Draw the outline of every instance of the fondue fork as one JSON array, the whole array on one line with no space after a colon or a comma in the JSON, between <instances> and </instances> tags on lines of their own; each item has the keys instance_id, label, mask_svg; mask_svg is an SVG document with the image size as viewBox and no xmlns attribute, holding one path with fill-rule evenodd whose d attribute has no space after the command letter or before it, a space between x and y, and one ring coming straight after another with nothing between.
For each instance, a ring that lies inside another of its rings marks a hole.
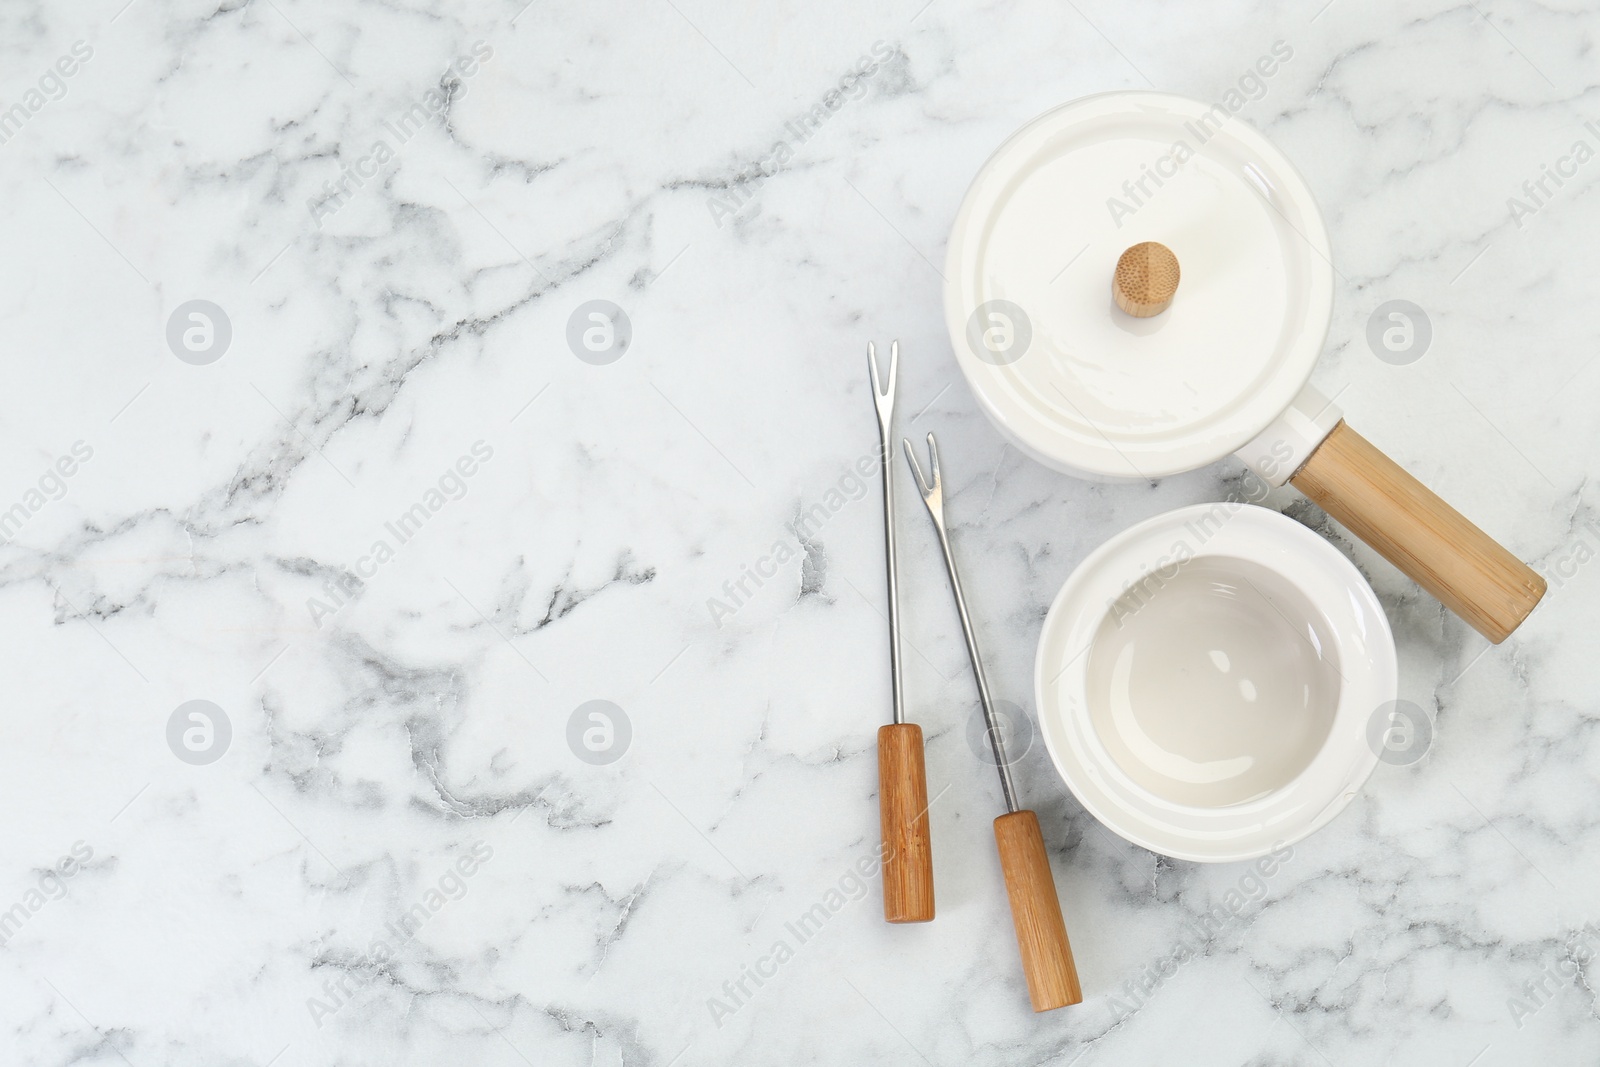
<instances>
[{"instance_id":1,"label":"fondue fork","mask_svg":"<svg viewBox=\"0 0 1600 1067\"><path fill-rule=\"evenodd\" d=\"M927 922L934 918L934 895L923 736L920 726L906 721L903 703L891 455L891 427L897 379L898 340L891 343L887 388L883 387L873 342L868 344L869 366L879 427L880 460L882 471L893 721L878 730L879 792L885 920L891 923Z\"/></svg>"},{"instance_id":2,"label":"fondue fork","mask_svg":"<svg viewBox=\"0 0 1600 1067\"><path fill-rule=\"evenodd\" d=\"M978 689L988 734L999 773L1007 812L993 822L1019 949L1034 1012L1041 1012L1081 1002L1082 994L1038 819L1032 810L1020 809L1002 734L993 704L949 540L943 510L939 455L933 433L928 434L932 481L925 480L909 439L902 439L905 454L937 533Z\"/></svg>"}]
</instances>

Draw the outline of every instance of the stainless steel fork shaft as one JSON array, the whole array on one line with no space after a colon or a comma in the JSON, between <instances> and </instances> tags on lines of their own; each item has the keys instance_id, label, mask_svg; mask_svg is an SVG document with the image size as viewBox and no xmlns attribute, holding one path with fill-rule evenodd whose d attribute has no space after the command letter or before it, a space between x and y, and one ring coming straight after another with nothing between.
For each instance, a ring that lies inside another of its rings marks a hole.
<instances>
[{"instance_id":1,"label":"stainless steel fork shaft","mask_svg":"<svg viewBox=\"0 0 1600 1067\"><path fill-rule=\"evenodd\" d=\"M890 366L887 391L882 393L874 347L869 341L869 361L880 432L880 461L881 465L890 642L893 722L898 724L906 722L903 703L900 629L899 625L895 525L892 487L891 454L891 433L898 353L898 341L891 344Z\"/></svg>"},{"instance_id":2,"label":"stainless steel fork shaft","mask_svg":"<svg viewBox=\"0 0 1600 1067\"><path fill-rule=\"evenodd\" d=\"M946 530L942 518L935 523L947 571L949 576L981 700L987 730L999 773L1006 808L1009 813L1019 811L1016 791L1005 749L1004 737L995 712L975 636Z\"/></svg>"},{"instance_id":3,"label":"stainless steel fork shaft","mask_svg":"<svg viewBox=\"0 0 1600 1067\"><path fill-rule=\"evenodd\" d=\"M944 517L942 480L937 443L933 434L928 433L931 473L931 482L924 477L909 440L903 440L906 457L936 531L953 593L980 696L987 731L999 774L1007 812L1014 813L1019 810L1002 731L994 709L982 662L951 547Z\"/></svg>"}]
</instances>

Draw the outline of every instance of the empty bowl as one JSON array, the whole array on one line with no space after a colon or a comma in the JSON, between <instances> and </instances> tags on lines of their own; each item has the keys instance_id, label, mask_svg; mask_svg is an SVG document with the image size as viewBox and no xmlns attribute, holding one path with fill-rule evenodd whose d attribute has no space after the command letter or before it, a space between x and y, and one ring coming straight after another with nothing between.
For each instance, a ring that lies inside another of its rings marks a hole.
<instances>
[{"instance_id":1,"label":"empty bowl","mask_svg":"<svg viewBox=\"0 0 1600 1067\"><path fill-rule=\"evenodd\" d=\"M1056 768L1079 802L1106 826L1132 843L1177 858L1211 863L1252 859L1303 838L1339 814L1365 782L1379 759L1368 739L1368 721L1396 697L1397 673L1392 634L1375 594L1351 562L1317 534L1274 511L1238 502L1185 507L1147 520L1112 538L1083 561L1056 596L1043 627L1036 662L1036 698L1042 734Z\"/></svg>"}]
</instances>

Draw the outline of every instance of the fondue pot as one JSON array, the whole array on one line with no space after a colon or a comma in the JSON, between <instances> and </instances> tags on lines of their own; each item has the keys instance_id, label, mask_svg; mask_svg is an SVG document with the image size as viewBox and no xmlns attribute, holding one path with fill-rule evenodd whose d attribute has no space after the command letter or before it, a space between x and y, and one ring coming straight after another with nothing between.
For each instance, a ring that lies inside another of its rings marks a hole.
<instances>
[{"instance_id":1,"label":"fondue pot","mask_svg":"<svg viewBox=\"0 0 1600 1067\"><path fill-rule=\"evenodd\" d=\"M1203 466L1234 452L1268 484L1293 484L1490 640L1499 643L1515 629L1544 595L1544 580L1349 427L1334 404L1307 384L1330 327L1334 272L1324 220L1303 178L1271 142L1223 108L1159 92L1115 92L1083 98L1045 113L1009 138L978 172L957 214L946 256L945 316L959 365L982 409L1017 449L1053 468L1095 480L1154 479Z\"/></svg>"},{"instance_id":2,"label":"fondue pot","mask_svg":"<svg viewBox=\"0 0 1600 1067\"><path fill-rule=\"evenodd\" d=\"M1352 800L1380 761L1372 724L1396 705L1397 669L1392 633L1376 596L1349 559L1313 531L1273 510L1234 502L1194 505L1155 516L1109 539L1079 565L1053 602L1040 637L1034 685L1042 735L1057 770L1080 803L1106 826L1135 844L1178 859L1211 863L1255 859L1298 841L1327 823Z\"/></svg>"}]
</instances>

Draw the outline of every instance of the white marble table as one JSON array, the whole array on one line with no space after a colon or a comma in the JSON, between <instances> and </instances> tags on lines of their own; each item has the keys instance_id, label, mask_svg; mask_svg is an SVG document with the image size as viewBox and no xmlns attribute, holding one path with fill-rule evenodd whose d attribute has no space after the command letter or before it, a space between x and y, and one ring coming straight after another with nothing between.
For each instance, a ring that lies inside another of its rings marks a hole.
<instances>
[{"instance_id":1,"label":"white marble table","mask_svg":"<svg viewBox=\"0 0 1600 1067\"><path fill-rule=\"evenodd\" d=\"M1600 1013L1586 924L1600 922L1600 656L1600 518L1591 474L1600 437L1600 329L1591 310L1600 169L1600 15L1521 3L1139 4L711 4L698 0L464 5L95 0L0 7L0 321L6 330L0 566L7 706L0 797L8 814L0 874L0 1061L9 1064L1084 1064L1591 1064L1600 1058ZM1047 471L1000 442L959 379L941 321L939 272L948 223L974 169L1006 134L1044 108L1092 91L1150 86L1237 106L1299 165L1324 205L1339 267L1331 343L1314 380L1374 439L1551 579L1548 601L1504 646L1488 644L1289 490L1264 501L1330 537L1371 577L1397 630L1403 695L1438 716L1432 750L1414 766L1381 766L1361 797L1257 886L1242 867L1174 863L1119 841L1078 808L1036 743L1018 764L1019 785L1040 813L1089 999L1040 1018L1028 1012L990 833L999 785L966 742L975 699L930 531L902 483L908 702L927 734L940 914L934 925L891 929L853 866L876 845L874 733L888 707L878 508L851 468L875 447L863 344L900 338L902 430L940 433L954 534L997 694L1028 707L1032 651L1049 598L1086 551L1135 519L1240 491L1236 463L1148 485L1093 487ZM1369 316L1389 299L1423 308L1433 339L1411 363L1381 361L1365 340ZM592 300L621 308L629 330L579 343ZM1247 903L1202 936L1195 925L1233 891ZM787 925L820 902L829 917L802 940ZM1248 74L1277 43L1293 54L1268 79ZM799 537L790 524L820 503L826 515Z\"/></svg>"}]
</instances>

